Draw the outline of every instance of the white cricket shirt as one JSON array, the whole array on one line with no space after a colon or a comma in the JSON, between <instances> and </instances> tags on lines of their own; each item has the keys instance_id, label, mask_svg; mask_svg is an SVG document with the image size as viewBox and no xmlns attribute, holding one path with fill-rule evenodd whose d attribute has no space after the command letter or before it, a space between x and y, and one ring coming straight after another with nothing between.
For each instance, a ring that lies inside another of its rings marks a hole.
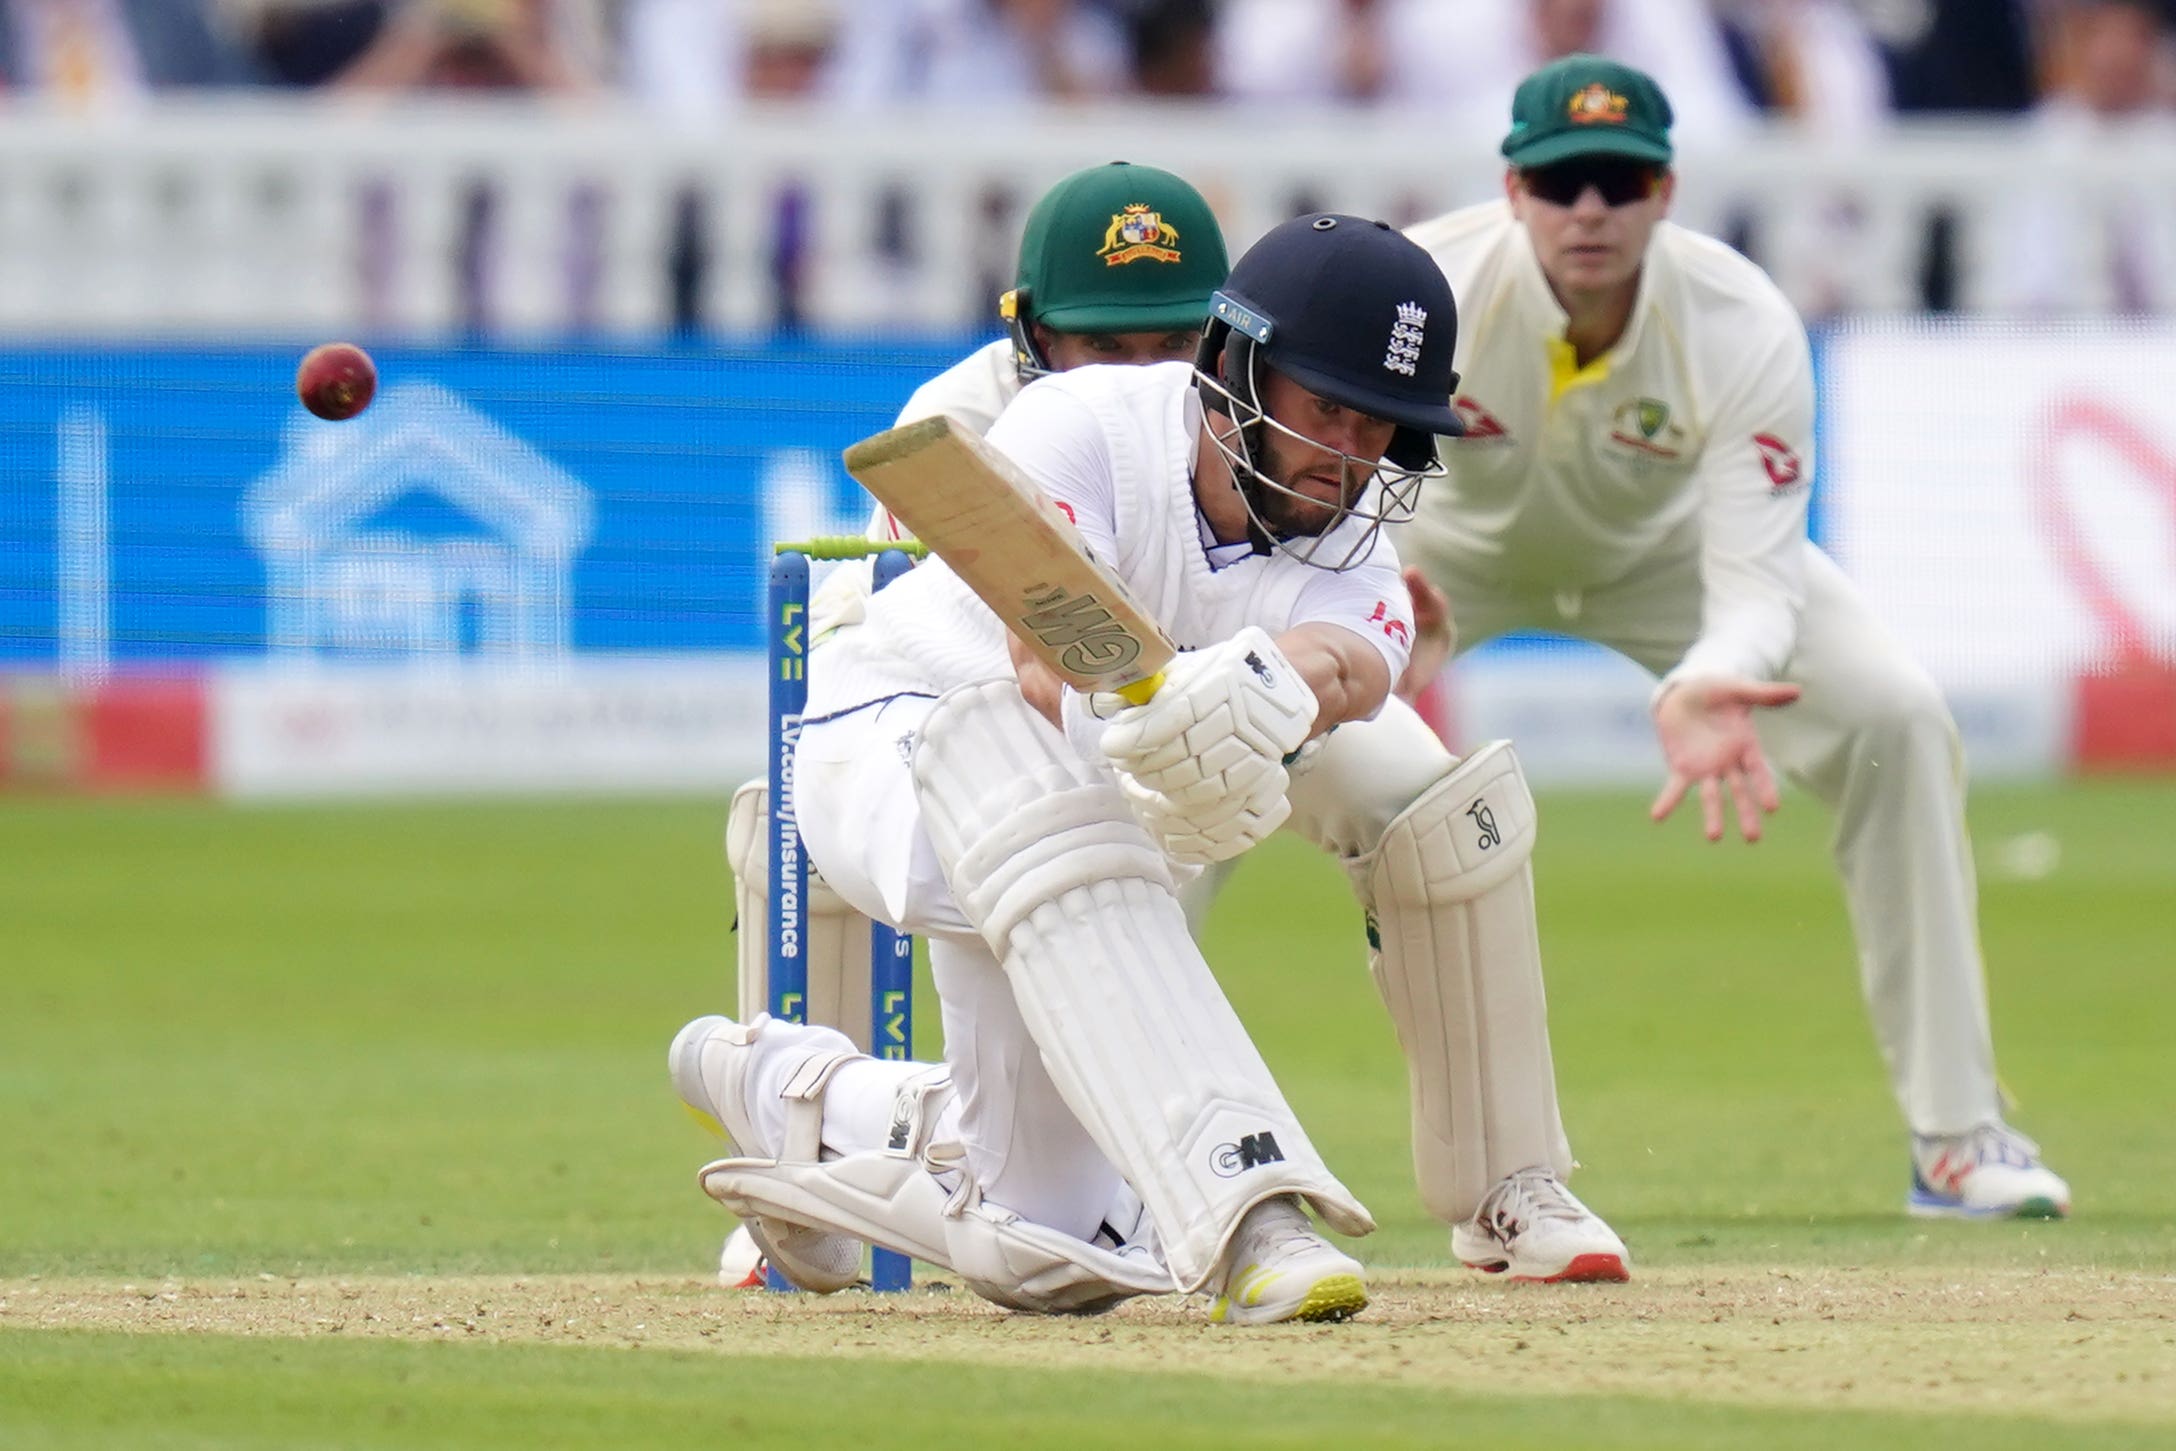
<instances>
[{"instance_id":1,"label":"white cricket shirt","mask_svg":"<svg viewBox=\"0 0 2176 1451\"><path fill-rule=\"evenodd\" d=\"M1024 386L1018 370L1013 342L1008 336L984 346L917 388L895 420L895 427L938 416L948 416L964 422L985 437L995 421ZM867 532L871 539L911 539L911 534L878 505Z\"/></svg>"},{"instance_id":2,"label":"white cricket shirt","mask_svg":"<svg viewBox=\"0 0 2176 1451\"><path fill-rule=\"evenodd\" d=\"M1003 338L984 346L918 387L895 420L894 427L941 415L957 418L983 435L1022 387L1011 339ZM872 592L874 569L872 561L854 560L831 566L810 600L811 641L821 645L837 629L858 624L865 615L866 600ZM912 539L911 532L877 504L863 533L869 540L887 542Z\"/></svg>"},{"instance_id":3,"label":"white cricket shirt","mask_svg":"<svg viewBox=\"0 0 2176 1451\"><path fill-rule=\"evenodd\" d=\"M1341 573L1315 567L1286 555L1212 544L1194 498L1191 467L1202 418L1190 363L1098 365L1040 379L1026 387L990 428L987 441L1011 458L1071 516L1090 549L1118 573L1139 601L1183 649L1210 645L1254 624L1276 636L1306 621L1341 625L1369 640L1382 654L1394 680L1405 668L1411 640L1411 609L1395 552L1380 534L1360 564ZM1014 674L1001 621L934 556L869 600L862 625L835 633L823 646L820 668L811 668L806 720L815 721L902 694L935 695L960 684ZM1327 557L1339 558L1366 525L1350 518L1333 529Z\"/></svg>"},{"instance_id":4,"label":"white cricket shirt","mask_svg":"<svg viewBox=\"0 0 2176 1451\"><path fill-rule=\"evenodd\" d=\"M1804 595L1802 555L1813 453L1813 386L1806 330L1782 294L1754 264L1721 243L1665 222L1653 234L1628 327L1616 347L1579 369L1564 334L1569 318L1550 290L1525 230L1501 200L1453 212L1409 230L1446 271L1459 307L1457 407L1468 433L1441 446L1449 474L1421 488L1413 551L1439 554L1478 580L1547 588L1567 597L1621 580L1643 565L1674 557L1696 560L1703 591L1701 633L1669 676L1723 673L1772 678L1791 654Z\"/></svg>"}]
</instances>

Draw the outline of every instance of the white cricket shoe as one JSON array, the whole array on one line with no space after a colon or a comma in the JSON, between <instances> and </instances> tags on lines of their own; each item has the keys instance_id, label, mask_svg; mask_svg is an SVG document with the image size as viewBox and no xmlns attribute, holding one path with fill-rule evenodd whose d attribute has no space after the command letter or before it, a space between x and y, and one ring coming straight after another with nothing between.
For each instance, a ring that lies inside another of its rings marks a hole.
<instances>
[{"instance_id":1,"label":"white cricket shoe","mask_svg":"<svg viewBox=\"0 0 2176 1451\"><path fill-rule=\"evenodd\" d=\"M2037 1143L1998 1120L1959 1135L1913 1136L1913 1183L1907 1199L1907 1212L1915 1217L2000 1218L2063 1218L2069 1215L2071 1200L2068 1184L2040 1161Z\"/></svg>"},{"instance_id":2,"label":"white cricket shoe","mask_svg":"<svg viewBox=\"0 0 2176 1451\"><path fill-rule=\"evenodd\" d=\"M678 1032L669 1051L669 1067L676 1092L692 1114L733 1143L735 1154L766 1155L744 1096L752 1047L769 1018L763 1014L746 1026L715 1014L693 1020ZM861 1244L851 1237L776 1220L750 1220L744 1227L763 1258L798 1289L829 1294L856 1284L861 1270Z\"/></svg>"},{"instance_id":3,"label":"white cricket shoe","mask_svg":"<svg viewBox=\"0 0 2176 1451\"><path fill-rule=\"evenodd\" d=\"M1629 1278L1627 1250L1619 1237L1560 1181L1551 1169L1537 1166L1516 1171L1498 1183L1483 1200L1474 1217L1451 1228L1451 1245L1454 1255L1467 1266L1520 1281L1553 1283L1564 1282L1624 1281Z\"/></svg>"},{"instance_id":4,"label":"white cricket shoe","mask_svg":"<svg viewBox=\"0 0 2176 1451\"><path fill-rule=\"evenodd\" d=\"M1253 1206L1242 1220L1229 1245L1222 1288L1209 1315L1214 1323L1239 1324L1344 1320L1364 1309L1368 1302L1360 1264L1331 1245L1314 1228L1295 1197L1285 1195Z\"/></svg>"},{"instance_id":5,"label":"white cricket shoe","mask_svg":"<svg viewBox=\"0 0 2176 1451\"><path fill-rule=\"evenodd\" d=\"M761 1248L755 1242L747 1225L741 1224L727 1237L721 1248L717 1277L720 1286L729 1289L755 1289L764 1287L767 1267Z\"/></svg>"}]
</instances>

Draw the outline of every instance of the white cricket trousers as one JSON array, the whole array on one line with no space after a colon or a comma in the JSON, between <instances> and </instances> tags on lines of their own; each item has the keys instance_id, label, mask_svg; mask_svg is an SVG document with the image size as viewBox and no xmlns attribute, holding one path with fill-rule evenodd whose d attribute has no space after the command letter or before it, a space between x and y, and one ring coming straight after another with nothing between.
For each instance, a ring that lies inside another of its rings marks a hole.
<instances>
[{"instance_id":1,"label":"white cricket trousers","mask_svg":"<svg viewBox=\"0 0 2176 1451\"><path fill-rule=\"evenodd\" d=\"M1966 825L1963 759L1956 728L1936 684L1880 622L1836 563L1809 542L1806 547L1806 596L1795 649L1781 677L1803 686L1802 700L1786 709L1757 712L1760 736L1773 764L1835 812L1833 851L1859 948L1862 991L1897 1102L1910 1129L1921 1134L1957 1133L2001 1116L1977 926L1976 879ZM1703 593L1695 558L1657 560L1618 583L1572 595L1534 584L1492 583L1485 563L1442 551L1411 530L1397 542L1404 561L1421 568L1449 597L1462 650L1515 630L1539 630L1575 636L1615 649L1658 675L1676 665L1699 631Z\"/></svg>"},{"instance_id":2,"label":"white cricket trousers","mask_svg":"<svg viewBox=\"0 0 2176 1451\"><path fill-rule=\"evenodd\" d=\"M907 697L804 728L796 748L796 789L803 843L827 882L855 909L927 939L969 1170L987 1199L1024 1217L1083 1239L1093 1238L1110 1205L1124 1200L1121 1177L1095 1146L1050 1079L1001 965L954 900L923 825L909 765L915 737L934 700ZM1339 728L1293 785L1291 827L1342 858L1371 850L1393 818L1449 769L1446 749L1409 708L1393 700L1375 721ZM884 1119L833 1133L834 1104L827 1101L825 1140L882 1142ZM889 1100L856 1095L854 1112L889 1113ZM1352 923L1356 959L1362 930L1357 908Z\"/></svg>"}]
</instances>

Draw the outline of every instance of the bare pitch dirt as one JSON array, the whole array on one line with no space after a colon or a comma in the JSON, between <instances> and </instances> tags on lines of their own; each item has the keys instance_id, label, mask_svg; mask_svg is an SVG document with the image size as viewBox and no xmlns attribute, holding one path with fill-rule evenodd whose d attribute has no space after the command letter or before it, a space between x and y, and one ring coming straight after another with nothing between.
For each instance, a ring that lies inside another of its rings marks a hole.
<instances>
[{"instance_id":1,"label":"bare pitch dirt","mask_svg":"<svg viewBox=\"0 0 2176 1451\"><path fill-rule=\"evenodd\" d=\"M1367 1314L1345 1325L1227 1329L1206 1324L1202 1301L1136 1301L1098 1320L1054 1320L1008 1315L940 1281L895 1298L851 1292L827 1298L722 1291L703 1281L628 1277L257 1279L123 1283L67 1280L0 1280L0 1327L288 1337L328 1336L565 1343L720 1352L729 1356L846 1355L1028 1367L1079 1366L1261 1378L1413 1383L1500 1394L1628 1393L1768 1406L1918 1410L1998 1408L2053 1417L2176 1425L2176 1278L2063 1271L2017 1273L1730 1268L1647 1272L1629 1286L1524 1287L1441 1273L1378 1278Z\"/></svg>"}]
</instances>

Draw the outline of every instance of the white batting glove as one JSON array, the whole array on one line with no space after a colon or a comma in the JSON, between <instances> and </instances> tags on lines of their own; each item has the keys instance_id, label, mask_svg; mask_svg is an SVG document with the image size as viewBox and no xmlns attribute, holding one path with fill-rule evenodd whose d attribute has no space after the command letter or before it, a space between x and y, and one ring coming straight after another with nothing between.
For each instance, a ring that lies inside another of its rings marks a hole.
<instances>
[{"instance_id":1,"label":"white batting glove","mask_svg":"<svg viewBox=\"0 0 2176 1451\"><path fill-rule=\"evenodd\" d=\"M1074 750L1086 760L1093 762L1105 760L1101 747L1102 735L1119 715L1131 707L1122 696L1108 692L1081 692L1068 685L1062 689L1060 705L1060 726Z\"/></svg>"},{"instance_id":2,"label":"white batting glove","mask_svg":"<svg viewBox=\"0 0 2176 1451\"><path fill-rule=\"evenodd\" d=\"M1165 682L1149 702L1123 711L1101 735L1100 747L1120 773L1166 796L1225 777L1252 758L1280 763L1308 739L1319 708L1312 691L1265 630L1250 626L1228 641L1179 656L1165 672Z\"/></svg>"},{"instance_id":3,"label":"white batting glove","mask_svg":"<svg viewBox=\"0 0 2176 1451\"><path fill-rule=\"evenodd\" d=\"M1276 831L1290 815L1285 768L1274 762L1262 762L1260 768L1245 773L1243 789L1227 789L1213 798L1196 791L1192 800L1178 800L1146 787L1130 776L1120 775L1121 786L1137 818L1175 861L1198 867L1240 856Z\"/></svg>"}]
</instances>

